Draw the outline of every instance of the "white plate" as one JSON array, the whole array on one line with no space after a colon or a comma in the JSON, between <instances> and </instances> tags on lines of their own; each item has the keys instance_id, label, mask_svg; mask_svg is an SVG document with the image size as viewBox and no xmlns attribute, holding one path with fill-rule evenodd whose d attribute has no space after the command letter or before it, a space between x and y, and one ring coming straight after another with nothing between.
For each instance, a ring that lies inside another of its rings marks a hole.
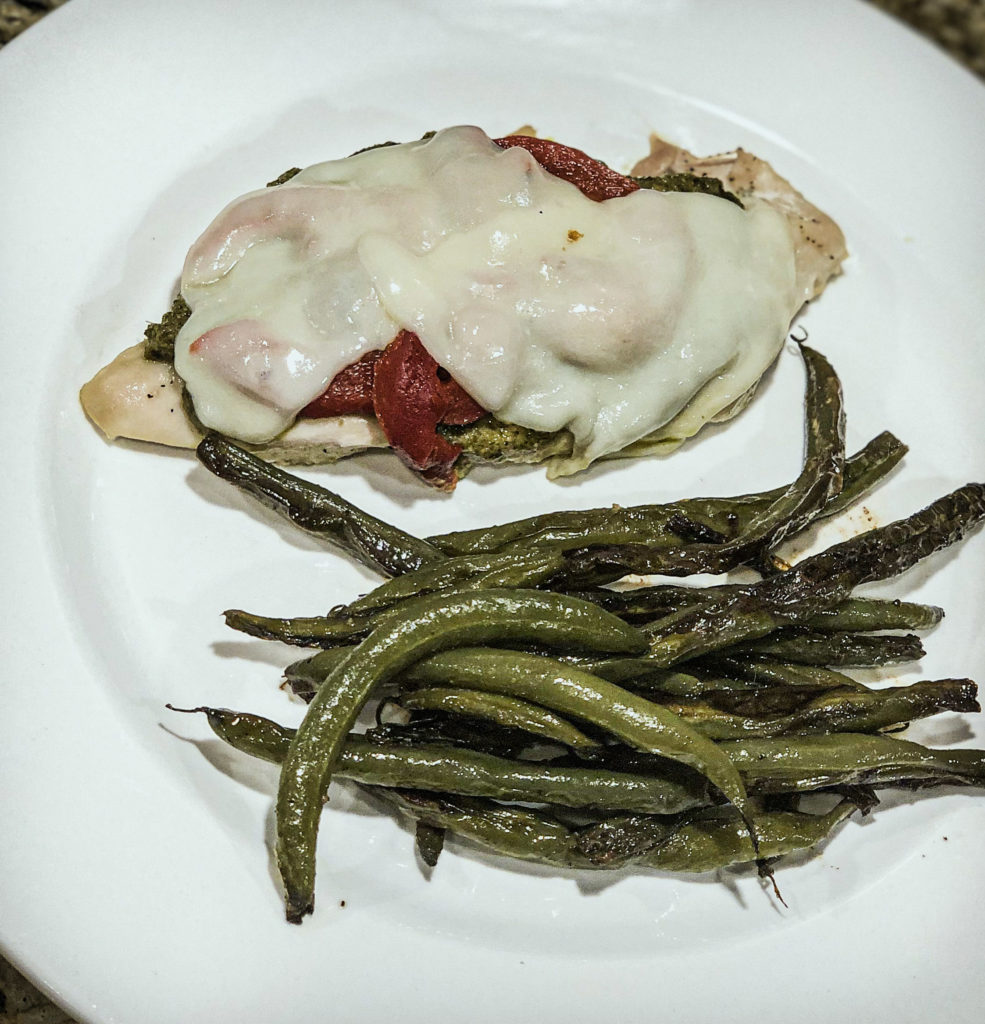
<instances>
[{"instance_id":1,"label":"white plate","mask_svg":"<svg viewBox=\"0 0 985 1024\"><path fill-rule=\"evenodd\" d=\"M201 720L168 714L162 705L212 703L298 718L276 683L292 652L226 632L218 612L231 605L282 614L315 612L369 587L370 575L269 518L207 475L191 457L103 443L78 410L77 386L164 309L186 246L226 200L289 167L461 121L501 134L526 122L624 168L644 152L652 128L702 153L743 145L766 158L844 226L853 254L844 274L801 321L844 378L852 446L890 428L913 446L904 468L867 505L883 521L982 474L985 289L982 267L985 89L925 43L860 3L500 2L473 6L448 2L120 3L74 1L16 41L0 57L0 314L4 349L3 662L0 931L7 954L83 1021L137 1023L297 1020L611 1020L860 1021L977 1020L982 1000L985 800L947 791L848 824L822 855L779 876L790 910L779 908L753 878L621 877L600 882L491 862L467 851L448 851L429 882L416 865L410 833L339 789L323 819L316 915L299 929L284 923L267 851L274 773L223 754ZM422 534L556 507L742 491L783 482L796 471L801 447L801 369L789 351L750 410L668 461L603 466L568 486L548 486L539 470L473 474L451 500L422 490L389 457L375 456L312 473L357 502ZM979 536L893 587L945 605L950 617L930 638L922 675L984 675L985 541ZM914 732L929 741L985 746L982 725L947 716Z\"/></svg>"}]
</instances>

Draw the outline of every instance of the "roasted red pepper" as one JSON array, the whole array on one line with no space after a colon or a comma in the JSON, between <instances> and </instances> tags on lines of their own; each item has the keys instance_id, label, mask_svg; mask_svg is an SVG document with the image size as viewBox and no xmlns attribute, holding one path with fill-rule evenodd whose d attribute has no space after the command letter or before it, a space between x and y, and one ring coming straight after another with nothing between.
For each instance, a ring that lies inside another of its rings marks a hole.
<instances>
[{"instance_id":1,"label":"roasted red pepper","mask_svg":"<svg viewBox=\"0 0 985 1024\"><path fill-rule=\"evenodd\" d=\"M339 416L350 414L373 414L374 368L382 353L379 349L364 354L360 359L341 370L333 379L324 393L315 399L300 412L300 417L317 418Z\"/></svg>"},{"instance_id":2,"label":"roasted red pepper","mask_svg":"<svg viewBox=\"0 0 985 1024\"><path fill-rule=\"evenodd\" d=\"M639 185L632 179L619 173L581 151L550 140L527 136L514 135L492 140L502 148L524 148L549 173L574 185L587 197L596 201L601 201L626 195L639 189Z\"/></svg>"},{"instance_id":3,"label":"roasted red pepper","mask_svg":"<svg viewBox=\"0 0 985 1024\"><path fill-rule=\"evenodd\" d=\"M438 423L467 424L480 418L485 412L437 363L422 345L416 333L402 331L387 347L375 365L374 404L376 416L393 449L407 465L421 473L429 482L443 489L453 489L457 481L454 465L462 449L436 433Z\"/></svg>"}]
</instances>

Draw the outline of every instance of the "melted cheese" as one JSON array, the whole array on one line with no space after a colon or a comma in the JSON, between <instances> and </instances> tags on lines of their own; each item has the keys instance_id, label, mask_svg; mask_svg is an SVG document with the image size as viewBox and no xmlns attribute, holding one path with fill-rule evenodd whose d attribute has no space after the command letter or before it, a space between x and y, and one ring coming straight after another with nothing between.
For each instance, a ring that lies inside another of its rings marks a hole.
<instances>
[{"instance_id":1,"label":"melted cheese","mask_svg":"<svg viewBox=\"0 0 985 1024\"><path fill-rule=\"evenodd\" d=\"M744 209L712 196L643 190L598 204L542 169L524 149L501 149L477 128L460 127L438 132L431 140L381 148L307 168L284 185L248 194L227 207L189 251L181 290L193 311L176 344L175 363L203 424L245 441L262 442L280 434L337 373L368 350L385 346L402 327L414 331L434 358L484 407L504 421L544 431L569 429L574 437L574 452L554 470L569 473L648 436L674 418L696 395L704 407L693 418L699 425L739 399L773 361L804 295L796 287L793 240L785 218L766 203L751 198Z\"/></svg>"}]
</instances>

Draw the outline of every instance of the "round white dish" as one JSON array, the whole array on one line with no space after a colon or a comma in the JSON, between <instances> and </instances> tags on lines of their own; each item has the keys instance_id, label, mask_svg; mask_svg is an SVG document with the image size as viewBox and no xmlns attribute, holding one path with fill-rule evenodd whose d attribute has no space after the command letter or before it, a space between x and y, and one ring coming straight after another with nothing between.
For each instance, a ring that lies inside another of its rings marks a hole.
<instances>
[{"instance_id":1,"label":"round white dish","mask_svg":"<svg viewBox=\"0 0 985 1024\"><path fill-rule=\"evenodd\" d=\"M655 130L703 154L742 145L768 160L844 227L853 254L842 277L799 321L844 379L852 448L889 428L912 446L904 465L865 505L882 522L983 474L983 289L977 171L985 162L985 89L927 44L861 3L561 2L396 2L199 5L73 0L1 54L0 317L6 349L3 640L0 938L6 953L57 1001L88 1024L294 1020L432 1020L573 1022L598 1018L826 1022L846 1013L865 1021L977 1020L985 989L981 970L985 800L954 792L909 801L848 824L820 856L778 873L790 909L781 908L751 875L689 879L629 874L596 879L503 864L456 846L425 880L406 829L339 786L323 818L316 914L299 929L285 924L268 851L274 771L225 754L200 719L169 714L162 705L226 704L293 721L302 713L276 686L292 651L227 632L219 612L232 605L275 614L310 614L370 588L372 575L255 509L184 455L104 443L78 409L77 387L165 309L186 247L225 201L286 169L452 123L476 123L499 135L526 123L626 170ZM570 483L549 485L538 468L474 472L451 498L426 491L384 454L310 472L355 502L422 535L562 507L748 491L790 479L801 455L802 370L789 350L745 414L666 460L603 465ZM985 541L979 536L887 588L947 608L918 674L985 676ZM931 743L985 746L985 727L947 715L912 731ZM827 528L828 538L865 525L859 513Z\"/></svg>"}]
</instances>

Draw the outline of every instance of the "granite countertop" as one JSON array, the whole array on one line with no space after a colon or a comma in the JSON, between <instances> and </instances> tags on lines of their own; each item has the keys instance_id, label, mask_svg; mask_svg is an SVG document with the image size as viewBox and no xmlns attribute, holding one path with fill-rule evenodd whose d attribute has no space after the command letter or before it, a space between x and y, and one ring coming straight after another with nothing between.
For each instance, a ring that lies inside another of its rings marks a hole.
<instances>
[{"instance_id":1,"label":"granite countertop","mask_svg":"<svg viewBox=\"0 0 985 1024\"><path fill-rule=\"evenodd\" d=\"M985 79L985 0L868 0L873 4L898 17L934 41L961 63ZM71 1024L71 1019L49 1002L0 955L0 1024ZM62 5L67 0L0 0L0 47L34 24L50 11Z\"/></svg>"}]
</instances>

